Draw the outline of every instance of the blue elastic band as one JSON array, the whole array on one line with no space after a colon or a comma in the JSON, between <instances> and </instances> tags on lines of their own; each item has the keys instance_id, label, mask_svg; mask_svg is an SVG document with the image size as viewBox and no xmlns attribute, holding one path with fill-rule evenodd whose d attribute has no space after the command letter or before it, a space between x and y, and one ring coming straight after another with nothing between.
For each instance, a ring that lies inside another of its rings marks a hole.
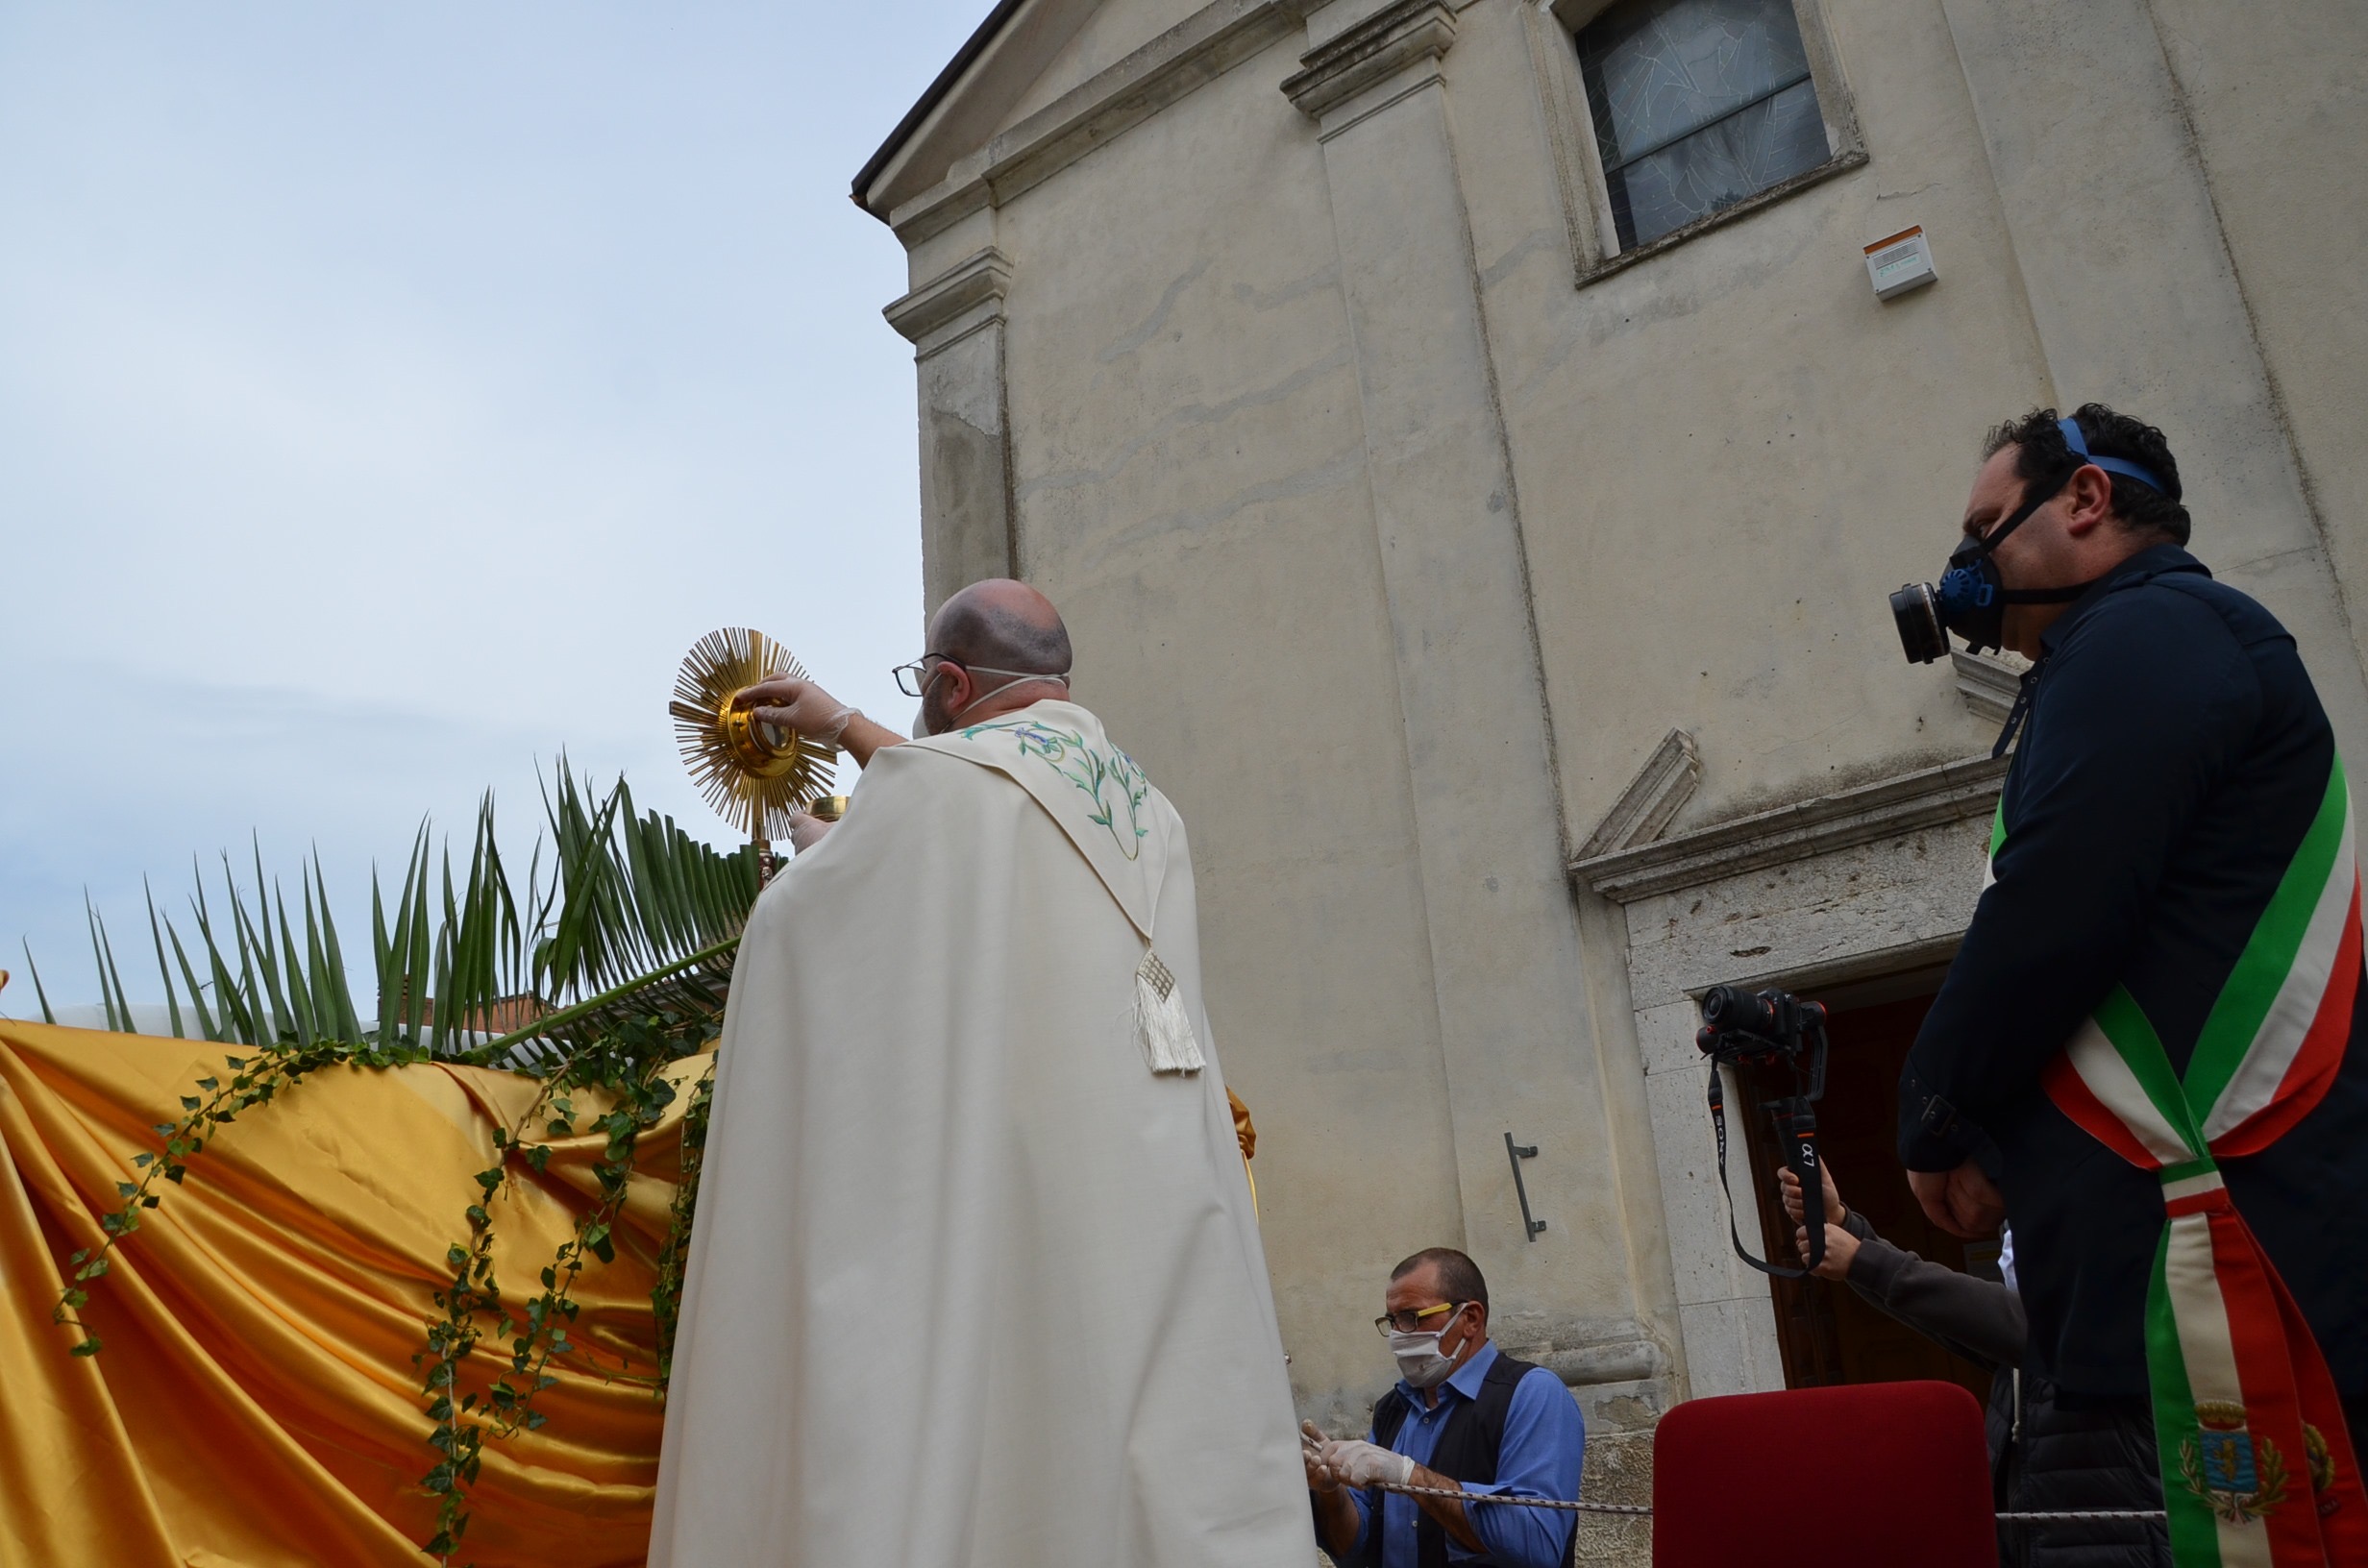
<instances>
[{"instance_id":1,"label":"blue elastic band","mask_svg":"<svg viewBox=\"0 0 2368 1568\"><path fill-rule=\"evenodd\" d=\"M2136 463L2116 457L2095 455L2090 453L2077 420L2067 417L2059 419L2058 424L2070 451L2084 461L2111 473L2130 478L2156 490L2174 502L2180 499L2179 487L2166 483L2150 470Z\"/></svg>"}]
</instances>

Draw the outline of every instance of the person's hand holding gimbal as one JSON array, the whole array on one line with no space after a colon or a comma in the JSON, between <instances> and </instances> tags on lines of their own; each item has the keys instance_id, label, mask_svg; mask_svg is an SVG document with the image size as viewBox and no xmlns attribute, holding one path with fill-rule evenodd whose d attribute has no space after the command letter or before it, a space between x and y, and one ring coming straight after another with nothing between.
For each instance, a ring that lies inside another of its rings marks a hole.
<instances>
[{"instance_id":1,"label":"person's hand holding gimbal","mask_svg":"<svg viewBox=\"0 0 2368 1568\"><path fill-rule=\"evenodd\" d=\"M1860 1242L1840 1222L1849 1213L1840 1198L1829 1167L1822 1160L1819 1164L1825 1218L1825 1249L1823 1259L1813 1271L1817 1277L1838 1281L1846 1278ZM1805 1224L1805 1204L1799 1180L1789 1168L1780 1167L1778 1173L1784 1208L1795 1225L1795 1249L1805 1264L1809 1257L1809 1233Z\"/></svg>"}]
</instances>

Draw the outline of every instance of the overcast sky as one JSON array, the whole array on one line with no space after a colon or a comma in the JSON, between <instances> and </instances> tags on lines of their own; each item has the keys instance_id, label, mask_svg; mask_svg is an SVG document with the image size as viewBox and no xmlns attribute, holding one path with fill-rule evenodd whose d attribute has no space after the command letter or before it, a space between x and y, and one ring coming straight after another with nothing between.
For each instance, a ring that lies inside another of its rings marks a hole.
<instances>
[{"instance_id":1,"label":"overcast sky","mask_svg":"<svg viewBox=\"0 0 2368 1568\"><path fill-rule=\"evenodd\" d=\"M709 627L750 624L780 636L833 691L901 729L913 711L885 672L921 649L911 353L878 314L905 287L900 247L848 199L849 179L987 10L987 0L630 4L183 5L0 1L0 967L17 970L0 1013L37 1016L18 943L29 939L55 1004L96 999L82 900L107 914L134 998L159 995L139 889L146 873L168 911L185 906L192 863L260 839L265 867L289 876L317 844L350 946L366 946L369 864L399 864L424 813L461 833L486 786L522 848L541 818L533 776L559 750L721 844L733 836L693 795L676 759L664 704L681 653Z\"/></svg>"}]
</instances>

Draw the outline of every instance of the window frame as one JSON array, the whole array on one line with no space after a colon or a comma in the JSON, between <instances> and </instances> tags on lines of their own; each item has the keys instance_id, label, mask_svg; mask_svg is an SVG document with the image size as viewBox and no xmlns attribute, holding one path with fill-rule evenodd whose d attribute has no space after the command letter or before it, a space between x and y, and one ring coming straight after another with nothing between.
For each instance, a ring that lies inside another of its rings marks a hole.
<instances>
[{"instance_id":1,"label":"window frame","mask_svg":"<svg viewBox=\"0 0 2368 1568\"><path fill-rule=\"evenodd\" d=\"M1795 15L1831 155L1825 161L1625 251L1621 248L1580 60L1576 34L1616 0L1531 0L1521 8L1544 108L1574 264L1574 286L1581 288L1683 245L1702 233L1747 217L1800 191L1869 162L1855 111L1819 0L1787 0Z\"/></svg>"}]
</instances>

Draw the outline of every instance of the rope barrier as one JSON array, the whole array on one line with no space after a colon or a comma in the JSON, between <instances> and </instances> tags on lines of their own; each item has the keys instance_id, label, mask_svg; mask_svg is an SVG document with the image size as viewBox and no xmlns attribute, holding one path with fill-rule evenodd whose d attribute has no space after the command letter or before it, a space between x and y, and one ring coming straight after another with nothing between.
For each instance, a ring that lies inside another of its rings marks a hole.
<instances>
[{"instance_id":1,"label":"rope barrier","mask_svg":"<svg viewBox=\"0 0 2368 1568\"><path fill-rule=\"evenodd\" d=\"M1514 1506L1560 1511L1583 1512L1634 1517L1651 1517L1654 1510L1648 1506L1606 1504L1508 1495L1469 1493L1459 1489L1430 1487L1382 1482L1373 1483L1377 1489L1412 1496L1459 1500L1468 1505ZM2121 1521L2125 1520L2165 1520L2165 1510L2076 1510L2006 1511L1994 1515L1999 1522L2020 1524Z\"/></svg>"},{"instance_id":2,"label":"rope barrier","mask_svg":"<svg viewBox=\"0 0 2368 1568\"><path fill-rule=\"evenodd\" d=\"M1379 1489L1418 1497L1423 1496L1460 1500L1468 1504L1517 1506L1563 1511L1592 1512L1617 1515L1649 1517L1654 1510L1648 1506L1616 1505L1494 1494L1473 1494L1459 1489L1429 1487L1382 1482L1373 1484Z\"/></svg>"}]
</instances>

